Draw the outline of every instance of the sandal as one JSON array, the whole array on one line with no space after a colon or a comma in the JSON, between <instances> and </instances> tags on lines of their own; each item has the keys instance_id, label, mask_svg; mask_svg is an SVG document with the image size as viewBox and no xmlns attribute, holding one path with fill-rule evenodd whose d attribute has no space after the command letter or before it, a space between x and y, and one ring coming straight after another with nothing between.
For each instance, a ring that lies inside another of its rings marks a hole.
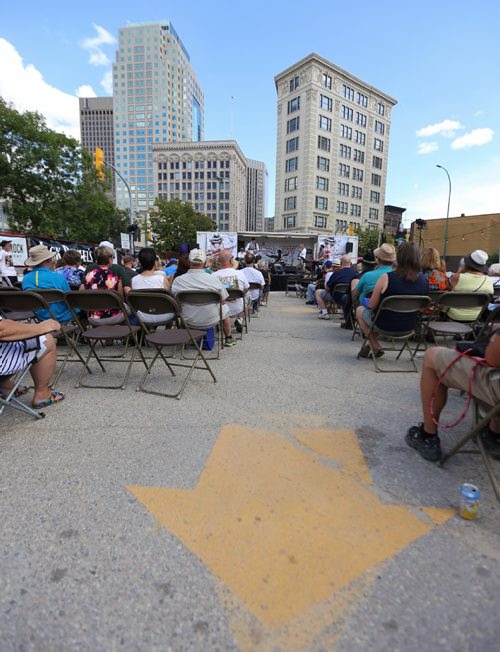
<instances>
[{"instance_id":1,"label":"sandal","mask_svg":"<svg viewBox=\"0 0 500 652\"><path fill-rule=\"evenodd\" d=\"M361 350L358 353L357 357L358 359L363 358L370 358L372 357L370 348L365 346L363 346Z\"/></svg>"},{"instance_id":2,"label":"sandal","mask_svg":"<svg viewBox=\"0 0 500 652\"><path fill-rule=\"evenodd\" d=\"M62 401L65 397L63 393L58 391L52 391L48 398L43 401L33 402L33 409L42 409L50 406L54 404Z\"/></svg>"},{"instance_id":3,"label":"sandal","mask_svg":"<svg viewBox=\"0 0 500 652\"><path fill-rule=\"evenodd\" d=\"M16 390L14 393L14 397L18 398L26 394L30 389L28 386L24 385L20 385ZM0 388L0 394L5 397L9 395L11 391L11 388Z\"/></svg>"}]
</instances>

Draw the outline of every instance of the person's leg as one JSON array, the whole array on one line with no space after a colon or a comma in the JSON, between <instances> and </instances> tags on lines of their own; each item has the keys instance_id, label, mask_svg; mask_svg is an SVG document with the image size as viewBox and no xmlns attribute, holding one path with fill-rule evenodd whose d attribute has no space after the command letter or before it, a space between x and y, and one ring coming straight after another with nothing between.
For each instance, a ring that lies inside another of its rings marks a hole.
<instances>
[{"instance_id":1,"label":"person's leg","mask_svg":"<svg viewBox=\"0 0 500 652\"><path fill-rule=\"evenodd\" d=\"M371 326L365 320L365 314L366 308L362 306L358 306L356 313L359 325L365 336L372 346L376 352L383 349L378 341L378 335L372 332L369 336Z\"/></svg>"},{"instance_id":2,"label":"person's leg","mask_svg":"<svg viewBox=\"0 0 500 652\"><path fill-rule=\"evenodd\" d=\"M423 422L425 433L429 435L437 435L437 427L432 419L430 407L432 397L439 375L436 369L436 357L439 352L439 347L428 348L425 352L420 382ZM445 385L440 383L437 387L434 398L434 413L437 420L446 404L447 399L448 389Z\"/></svg>"},{"instance_id":3,"label":"person's leg","mask_svg":"<svg viewBox=\"0 0 500 652\"><path fill-rule=\"evenodd\" d=\"M315 287L316 287L315 283L309 283L307 287L307 297L306 303L309 304L313 304L314 302L314 297Z\"/></svg>"},{"instance_id":4,"label":"person's leg","mask_svg":"<svg viewBox=\"0 0 500 652\"><path fill-rule=\"evenodd\" d=\"M225 337L229 337L231 334L231 322L230 317L227 317L223 319L223 330Z\"/></svg>"},{"instance_id":5,"label":"person's leg","mask_svg":"<svg viewBox=\"0 0 500 652\"><path fill-rule=\"evenodd\" d=\"M322 311L325 310L326 312L326 304L322 297L323 290L317 290L314 292L314 296L316 300L318 306Z\"/></svg>"},{"instance_id":6,"label":"person's leg","mask_svg":"<svg viewBox=\"0 0 500 652\"><path fill-rule=\"evenodd\" d=\"M52 390L48 387L55 368L57 360L57 351L54 338L50 335L46 335L45 347L46 349L45 353L39 358L37 362L32 365L30 372L33 379L35 388L33 400L34 403L47 400L51 396Z\"/></svg>"}]
</instances>

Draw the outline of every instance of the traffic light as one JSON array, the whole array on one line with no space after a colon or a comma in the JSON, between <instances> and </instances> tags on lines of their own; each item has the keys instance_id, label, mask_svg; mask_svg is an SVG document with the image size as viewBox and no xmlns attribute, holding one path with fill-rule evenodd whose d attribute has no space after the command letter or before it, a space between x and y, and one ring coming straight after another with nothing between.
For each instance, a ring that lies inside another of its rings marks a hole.
<instances>
[{"instance_id":1,"label":"traffic light","mask_svg":"<svg viewBox=\"0 0 500 652\"><path fill-rule=\"evenodd\" d=\"M94 155L94 162L95 168L98 173L98 177L101 181L105 179L104 166L104 151L100 147L96 147Z\"/></svg>"}]
</instances>

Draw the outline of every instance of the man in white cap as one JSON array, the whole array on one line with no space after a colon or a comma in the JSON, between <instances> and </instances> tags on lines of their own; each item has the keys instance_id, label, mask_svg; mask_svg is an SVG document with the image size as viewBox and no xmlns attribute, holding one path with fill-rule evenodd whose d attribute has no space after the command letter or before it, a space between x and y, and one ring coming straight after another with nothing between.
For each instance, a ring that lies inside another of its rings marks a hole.
<instances>
[{"instance_id":1,"label":"man in white cap","mask_svg":"<svg viewBox=\"0 0 500 652\"><path fill-rule=\"evenodd\" d=\"M0 243L0 281L9 286L13 286L17 284L18 280L17 273L13 263L12 252L12 240L2 240Z\"/></svg>"},{"instance_id":2,"label":"man in white cap","mask_svg":"<svg viewBox=\"0 0 500 652\"><path fill-rule=\"evenodd\" d=\"M205 273L204 268L206 261L206 253L200 249L193 249L189 254L190 268L187 272L176 278L172 284L171 291L174 296L182 290L215 291L219 293L224 301L229 296L220 279L213 274ZM198 306L184 305L182 309L182 314L189 326L203 329L216 325L219 321L219 305ZM225 339L225 346L234 346L236 342L231 335L231 323L228 307L225 303L222 307L223 328Z\"/></svg>"},{"instance_id":3,"label":"man in white cap","mask_svg":"<svg viewBox=\"0 0 500 652\"><path fill-rule=\"evenodd\" d=\"M71 291L68 283L64 276L53 271L53 265L56 252L50 250L44 245L40 244L29 248L29 256L24 263L28 267L32 267L32 271L24 275L22 282L22 289L35 292L39 289L57 289L66 292ZM51 303L51 309L56 320L61 323L68 323L73 317L63 301L58 303ZM51 315L45 310L38 310L36 316L41 320L51 319Z\"/></svg>"},{"instance_id":4,"label":"man in white cap","mask_svg":"<svg viewBox=\"0 0 500 652\"><path fill-rule=\"evenodd\" d=\"M455 274L451 277L450 282L451 290L455 292L474 292L487 293L493 296L494 292L493 280L488 275L488 270L487 266L488 254L482 250L475 250L464 257L464 261ZM479 316L480 308L450 308L447 313L450 318L457 321L473 321Z\"/></svg>"}]
</instances>

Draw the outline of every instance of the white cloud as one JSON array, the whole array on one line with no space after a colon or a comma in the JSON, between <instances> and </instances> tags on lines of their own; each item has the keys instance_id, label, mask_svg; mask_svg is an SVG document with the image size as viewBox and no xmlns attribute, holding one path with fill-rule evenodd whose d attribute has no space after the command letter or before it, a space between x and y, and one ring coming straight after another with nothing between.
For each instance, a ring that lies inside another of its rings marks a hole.
<instances>
[{"instance_id":1,"label":"white cloud","mask_svg":"<svg viewBox=\"0 0 500 652\"><path fill-rule=\"evenodd\" d=\"M416 131L416 135L419 137L427 137L440 134L441 135L449 138L454 137L456 131L464 128L459 121L455 120L446 119L439 123L431 124Z\"/></svg>"},{"instance_id":2,"label":"white cloud","mask_svg":"<svg viewBox=\"0 0 500 652\"><path fill-rule=\"evenodd\" d=\"M479 128L473 130L454 140L451 144L451 148L455 150L469 148L469 147L480 146L486 144L492 140L495 132L489 128Z\"/></svg>"},{"instance_id":3,"label":"white cloud","mask_svg":"<svg viewBox=\"0 0 500 652\"><path fill-rule=\"evenodd\" d=\"M82 85L76 89L76 93L77 97L96 97L96 94L91 85Z\"/></svg>"},{"instance_id":4,"label":"white cloud","mask_svg":"<svg viewBox=\"0 0 500 652\"><path fill-rule=\"evenodd\" d=\"M433 141L429 142L421 143L418 146L418 153L421 154L429 154L434 152L438 150L439 148L437 142Z\"/></svg>"},{"instance_id":5,"label":"white cloud","mask_svg":"<svg viewBox=\"0 0 500 652\"><path fill-rule=\"evenodd\" d=\"M105 74L100 83L103 88L108 95L112 95L113 93L113 86L112 71L108 70Z\"/></svg>"},{"instance_id":6,"label":"white cloud","mask_svg":"<svg viewBox=\"0 0 500 652\"><path fill-rule=\"evenodd\" d=\"M484 115L484 111L482 110L478 110L472 115L475 117L480 117Z\"/></svg>"},{"instance_id":7,"label":"white cloud","mask_svg":"<svg viewBox=\"0 0 500 652\"><path fill-rule=\"evenodd\" d=\"M106 29L99 25L93 23L93 27L96 32L96 36L84 38L80 43L80 47L87 51L90 55L89 60L89 64L97 66L105 66L110 64L110 60L103 50L101 46L115 44L116 40Z\"/></svg>"},{"instance_id":8,"label":"white cloud","mask_svg":"<svg viewBox=\"0 0 500 652\"><path fill-rule=\"evenodd\" d=\"M45 117L48 127L76 138L80 138L79 114L78 96L66 93L56 88L45 81L40 71L31 64L25 65L20 55L12 44L0 37L0 94L6 101L11 102L18 111L37 111Z\"/></svg>"}]
</instances>

